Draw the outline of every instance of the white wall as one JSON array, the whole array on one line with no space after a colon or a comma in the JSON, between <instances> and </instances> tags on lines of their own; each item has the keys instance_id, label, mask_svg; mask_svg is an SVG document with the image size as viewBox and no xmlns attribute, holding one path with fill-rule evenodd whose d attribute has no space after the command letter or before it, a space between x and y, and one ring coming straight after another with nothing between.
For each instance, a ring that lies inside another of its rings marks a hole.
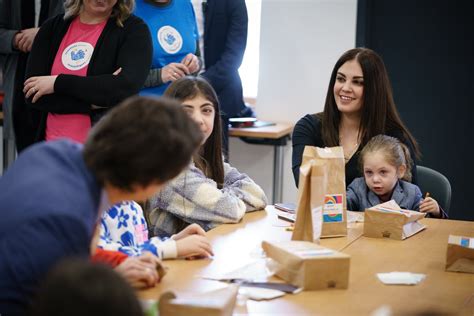
<instances>
[{"instance_id":1,"label":"white wall","mask_svg":"<svg viewBox=\"0 0 474 316\"><path fill-rule=\"evenodd\" d=\"M343 52L355 46L357 0L262 0L261 15L259 82L256 111L259 119L295 123L298 119L308 113L314 113L322 110L332 67ZM247 144L238 139L230 139L230 162L241 171L250 175L265 191L270 200L272 193L273 147ZM297 193L291 170L291 143L285 147L283 190L283 201L296 202Z\"/></svg>"}]
</instances>

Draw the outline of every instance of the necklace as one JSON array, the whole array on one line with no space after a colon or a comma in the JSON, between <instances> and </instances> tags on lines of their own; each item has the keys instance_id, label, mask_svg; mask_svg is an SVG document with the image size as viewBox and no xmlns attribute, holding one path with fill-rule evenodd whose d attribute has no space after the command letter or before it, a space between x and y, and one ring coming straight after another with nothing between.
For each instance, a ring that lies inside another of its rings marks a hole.
<instances>
[{"instance_id":1,"label":"necklace","mask_svg":"<svg viewBox=\"0 0 474 316\"><path fill-rule=\"evenodd\" d=\"M347 163L357 151L357 148L358 150L360 144L358 138L355 144L351 147L351 149L346 152L342 143L342 136L340 136L340 146L342 146L343 147L344 157L345 163Z\"/></svg>"},{"instance_id":2,"label":"necklace","mask_svg":"<svg viewBox=\"0 0 474 316\"><path fill-rule=\"evenodd\" d=\"M346 155L345 151L344 154L344 158L346 164L352 157L356 152L359 146L359 143L356 143L353 148L350 152L350 153Z\"/></svg>"}]
</instances>

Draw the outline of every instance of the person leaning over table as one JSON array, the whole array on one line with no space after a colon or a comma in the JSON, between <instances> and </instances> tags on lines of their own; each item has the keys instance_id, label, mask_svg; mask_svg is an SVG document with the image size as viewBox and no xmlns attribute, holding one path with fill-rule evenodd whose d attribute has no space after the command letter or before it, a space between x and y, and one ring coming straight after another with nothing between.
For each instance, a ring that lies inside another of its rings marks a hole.
<instances>
[{"instance_id":1,"label":"person leaning over table","mask_svg":"<svg viewBox=\"0 0 474 316\"><path fill-rule=\"evenodd\" d=\"M34 42L27 65L24 92L30 106L33 110L40 111L42 117L37 130L37 140L52 140L64 137L83 143L92 125L99 120L105 112L126 98L138 93L145 80L150 66L152 49L150 35L146 24L139 18L131 14L135 0L66 0L65 5L65 15L59 15L45 23L41 28Z\"/></svg>"},{"instance_id":2,"label":"person leaning over table","mask_svg":"<svg viewBox=\"0 0 474 316\"><path fill-rule=\"evenodd\" d=\"M293 148L292 157L292 169L295 181L298 187L299 171L305 146L329 147L342 146L344 150L346 187L355 179L362 176L358 163L360 152L371 138L379 134L384 134L397 138L407 146L414 161L421 155L417 142L400 118L393 99L392 90L386 69L382 59L375 51L365 48L355 48L347 51L341 56L334 66L330 79L323 112L314 114L308 114L299 120L294 129L292 137ZM417 184L416 165L414 162L411 169L412 183Z\"/></svg>"},{"instance_id":3,"label":"person leaning over table","mask_svg":"<svg viewBox=\"0 0 474 316\"><path fill-rule=\"evenodd\" d=\"M173 178L187 165L203 138L198 128L177 103L171 100L133 97L114 108L92 129L85 146L66 139L38 143L25 150L0 179L0 291L0 315L23 314L37 288L38 284L52 266L64 258L74 256L87 258L90 254L92 238L101 214L112 205L124 200L144 201L154 195L164 183ZM155 131L146 133L142 131Z\"/></svg>"}]
</instances>

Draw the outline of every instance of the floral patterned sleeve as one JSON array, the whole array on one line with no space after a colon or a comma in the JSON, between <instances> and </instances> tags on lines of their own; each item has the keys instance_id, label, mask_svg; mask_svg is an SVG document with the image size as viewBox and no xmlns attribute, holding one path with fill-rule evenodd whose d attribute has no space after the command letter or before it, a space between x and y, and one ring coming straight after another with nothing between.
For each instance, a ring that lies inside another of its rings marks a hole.
<instances>
[{"instance_id":1,"label":"floral patterned sleeve","mask_svg":"<svg viewBox=\"0 0 474 316\"><path fill-rule=\"evenodd\" d=\"M130 256L140 256L144 251L148 251L163 259L170 258L174 258L177 256L176 243L173 239L162 240L157 237L148 238L148 230L141 206L137 203L133 201L125 201L116 204L103 214L101 219L100 236L98 247L106 250L119 251Z\"/></svg>"}]
</instances>

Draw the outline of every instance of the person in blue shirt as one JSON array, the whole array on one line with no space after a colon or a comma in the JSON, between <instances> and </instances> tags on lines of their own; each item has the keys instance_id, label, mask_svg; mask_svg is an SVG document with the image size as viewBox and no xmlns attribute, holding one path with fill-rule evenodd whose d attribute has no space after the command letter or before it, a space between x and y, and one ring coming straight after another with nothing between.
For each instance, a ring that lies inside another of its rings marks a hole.
<instances>
[{"instance_id":1,"label":"person in blue shirt","mask_svg":"<svg viewBox=\"0 0 474 316\"><path fill-rule=\"evenodd\" d=\"M25 150L0 179L0 315L24 314L38 285L50 268L64 258L73 256L88 257L94 231L103 211L112 205L124 200L144 201L156 193L164 183L177 175L189 162L202 140L202 135L198 127L175 101L136 97L126 100L108 113L92 130L84 146L65 140L39 143Z\"/></svg>"},{"instance_id":2,"label":"person in blue shirt","mask_svg":"<svg viewBox=\"0 0 474 316\"><path fill-rule=\"evenodd\" d=\"M194 11L190 0L137 0L134 14L143 19L148 26L151 34L153 45L153 52L152 65L148 77L140 94L143 95L162 95L169 84L174 81L189 74L197 74L201 67L201 63L198 57L200 55L199 51L198 40L199 40Z\"/></svg>"}]
</instances>

